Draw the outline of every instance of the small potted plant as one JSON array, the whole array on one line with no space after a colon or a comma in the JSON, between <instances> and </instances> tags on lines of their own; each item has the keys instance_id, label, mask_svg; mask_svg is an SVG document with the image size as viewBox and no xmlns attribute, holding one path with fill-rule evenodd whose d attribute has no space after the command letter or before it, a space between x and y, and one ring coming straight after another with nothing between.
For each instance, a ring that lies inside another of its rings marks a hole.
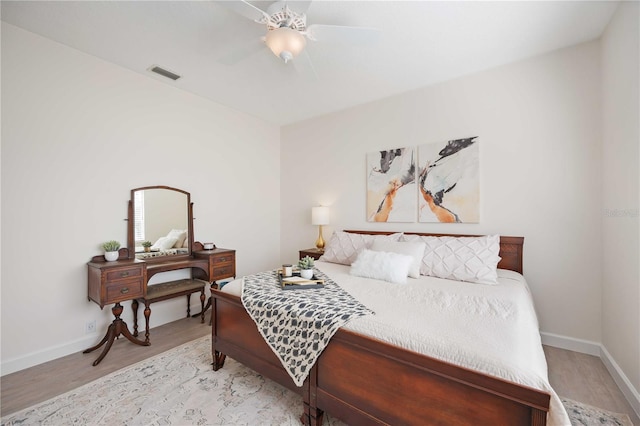
<instances>
[{"instance_id":1,"label":"small potted plant","mask_svg":"<svg viewBox=\"0 0 640 426\"><path fill-rule=\"evenodd\" d=\"M311 256L306 256L298 261L298 265L300 272L300 277L307 279L313 279L313 272L314 260Z\"/></svg>"},{"instance_id":2,"label":"small potted plant","mask_svg":"<svg viewBox=\"0 0 640 426\"><path fill-rule=\"evenodd\" d=\"M144 251L147 252L149 252L152 245L152 242L148 241L145 241L140 244L144 247Z\"/></svg>"},{"instance_id":3,"label":"small potted plant","mask_svg":"<svg viewBox=\"0 0 640 426\"><path fill-rule=\"evenodd\" d=\"M107 261L114 261L118 259L119 255L118 251L120 247L120 242L113 240L105 242L101 245L104 251L104 256Z\"/></svg>"}]
</instances>

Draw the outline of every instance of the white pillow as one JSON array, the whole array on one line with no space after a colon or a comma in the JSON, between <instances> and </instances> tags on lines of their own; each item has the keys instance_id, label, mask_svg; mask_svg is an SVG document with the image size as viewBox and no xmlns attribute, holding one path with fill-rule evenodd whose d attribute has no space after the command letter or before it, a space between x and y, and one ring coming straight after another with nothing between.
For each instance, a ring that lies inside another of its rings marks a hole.
<instances>
[{"instance_id":1,"label":"white pillow","mask_svg":"<svg viewBox=\"0 0 640 426\"><path fill-rule=\"evenodd\" d=\"M403 233L396 233L388 235L377 235L349 233L341 231L334 232L327 245L324 253L319 260L338 264L351 265L355 260L361 250L366 248L370 248L374 241L380 240L385 241L398 241Z\"/></svg>"},{"instance_id":2,"label":"white pillow","mask_svg":"<svg viewBox=\"0 0 640 426\"><path fill-rule=\"evenodd\" d=\"M363 249L351 265L350 274L361 277L377 279L399 284L406 283L409 269L413 261L413 257L408 255Z\"/></svg>"},{"instance_id":3,"label":"white pillow","mask_svg":"<svg viewBox=\"0 0 640 426\"><path fill-rule=\"evenodd\" d=\"M397 253L412 256L413 261L408 272L408 276L414 278L420 278L420 269L425 252L426 244L423 242L399 242L393 241L375 240L371 246L371 250L377 251Z\"/></svg>"},{"instance_id":4,"label":"white pillow","mask_svg":"<svg viewBox=\"0 0 640 426\"><path fill-rule=\"evenodd\" d=\"M167 238L176 238L176 241L173 247L179 248L183 246L185 240L187 235L187 231L185 230L181 230L173 229L167 234Z\"/></svg>"},{"instance_id":5,"label":"white pillow","mask_svg":"<svg viewBox=\"0 0 640 426\"><path fill-rule=\"evenodd\" d=\"M499 261L500 239L499 235L475 237L435 237L404 234L403 241L421 241L425 243L426 247L420 270L420 274L448 279L478 283L497 284L497 265Z\"/></svg>"},{"instance_id":6,"label":"white pillow","mask_svg":"<svg viewBox=\"0 0 640 426\"><path fill-rule=\"evenodd\" d=\"M177 240L176 238L162 237L160 237L151 247L151 249L155 249L160 250L162 251L167 250L173 247Z\"/></svg>"}]
</instances>

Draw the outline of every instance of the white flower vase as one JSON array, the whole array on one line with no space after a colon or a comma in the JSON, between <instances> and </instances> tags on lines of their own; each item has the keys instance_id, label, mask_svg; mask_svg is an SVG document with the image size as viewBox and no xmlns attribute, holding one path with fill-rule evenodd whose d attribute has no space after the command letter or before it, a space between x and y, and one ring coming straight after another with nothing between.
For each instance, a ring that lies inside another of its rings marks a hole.
<instances>
[{"instance_id":1,"label":"white flower vase","mask_svg":"<svg viewBox=\"0 0 640 426\"><path fill-rule=\"evenodd\" d=\"M109 252L105 252L104 255L106 261L115 261L117 260L119 256L119 252L117 251L111 251Z\"/></svg>"},{"instance_id":2,"label":"white flower vase","mask_svg":"<svg viewBox=\"0 0 640 426\"><path fill-rule=\"evenodd\" d=\"M302 269L301 271L300 269L300 274L301 278L308 279L312 279L313 277L313 269Z\"/></svg>"}]
</instances>

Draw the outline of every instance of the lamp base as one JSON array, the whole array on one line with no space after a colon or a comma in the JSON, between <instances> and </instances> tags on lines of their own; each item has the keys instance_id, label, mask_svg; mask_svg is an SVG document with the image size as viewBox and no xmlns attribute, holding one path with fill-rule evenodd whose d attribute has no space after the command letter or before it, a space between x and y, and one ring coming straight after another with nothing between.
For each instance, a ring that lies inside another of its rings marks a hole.
<instances>
[{"instance_id":1,"label":"lamp base","mask_svg":"<svg viewBox=\"0 0 640 426\"><path fill-rule=\"evenodd\" d=\"M322 225L319 225L319 232L318 237L315 243L316 249L321 252L324 252L325 242L322 236Z\"/></svg>"}]
</instances>

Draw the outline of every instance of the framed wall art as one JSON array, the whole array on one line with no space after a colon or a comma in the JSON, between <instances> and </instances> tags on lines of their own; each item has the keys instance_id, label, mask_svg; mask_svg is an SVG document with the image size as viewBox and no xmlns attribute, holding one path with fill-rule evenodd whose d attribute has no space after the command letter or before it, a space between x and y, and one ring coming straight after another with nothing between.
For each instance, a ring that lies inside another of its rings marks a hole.
<instances>
[{"instance_id":1,"label":"framed wall art","mask_svg":"<svg viewBox=\"0 0 640 426\"><path fill-rule=\"evenodd\" d=\"M417 206L416 189L416 164L414 147L405 147L367 153L367 221L372 222L415 222Z\"/></svg>"},{"instance_id":2,"label":"framed wall art","mask_svg":"<svg viewBox=\"0 0 640 426\"><path fill-rule=\"evenodd\" d=\"M476 136L462 139L450 140L446 142L426 144L418 146L418 158L419 162L418 173L418 212L419 222L462 223L479 223L480 200L479 195L480 188L479 181L479 143Z\"/></svg>"}]
</instances>

